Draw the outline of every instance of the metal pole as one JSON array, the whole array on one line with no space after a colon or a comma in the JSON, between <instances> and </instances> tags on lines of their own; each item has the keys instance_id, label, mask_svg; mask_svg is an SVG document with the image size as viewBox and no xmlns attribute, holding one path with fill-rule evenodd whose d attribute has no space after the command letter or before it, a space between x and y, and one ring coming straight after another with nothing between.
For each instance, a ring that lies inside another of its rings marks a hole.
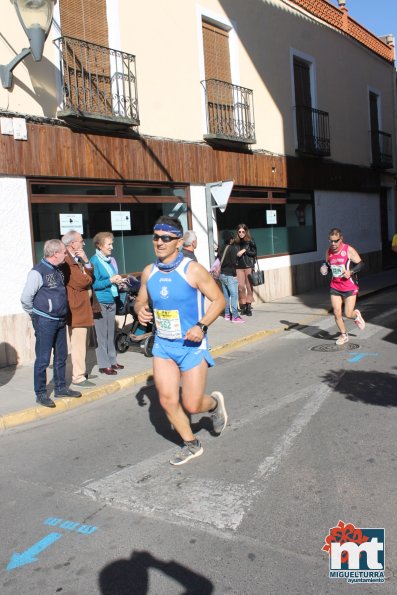
<instances>
[{"instance_id":1,"label":"metal pole","mask_svg":"<svg viewBox=\"0 0 397 595\"><path fill-rule=\"evenodd\" d=\"M205 187L206 207L207 219L208 244L210 267L212 265L215 259L214 241L213 226L212 200L211 188L211 184L206 184Z\"/></svg>"}]
</instances>

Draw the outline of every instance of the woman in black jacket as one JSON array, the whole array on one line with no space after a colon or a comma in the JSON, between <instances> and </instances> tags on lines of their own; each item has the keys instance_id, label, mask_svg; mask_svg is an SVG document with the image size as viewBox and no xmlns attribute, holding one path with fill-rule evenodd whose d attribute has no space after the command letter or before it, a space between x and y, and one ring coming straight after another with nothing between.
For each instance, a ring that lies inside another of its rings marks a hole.
<instances>
[{"instance_id":1,"label":"woman in black jacket","mask_svg":"<svg viewBox=\"0 0 397 595\"><path fill-rule=\"evenodd\" d=\"M223 243L218 252L218 257L221 261L221 273L219 277L226 302L225 313L224 317L226 321L230 321L233 323L244 323L245 321L239 316L238 307L238 286L236 272L237 248L234 242L234 234L228 230L224 230L222 234Z\"/></svg>"},{"instance_id":2,"label":"woman in black jacket","mask_svg":"<svg viewBox=\"0 0 397 595\"><path fill-rule=\"evenodd\" d=\"M251 305L254 300L252 286L249 280L248 276L253 270L257 253L256 244L252 237L246 224L243 223L238 225L235 238L235 243L238 249L237 256L237 263L236 267L238 284L238 294L241 313L252 317L252 307Z\"/></svg>"}]
</instances>

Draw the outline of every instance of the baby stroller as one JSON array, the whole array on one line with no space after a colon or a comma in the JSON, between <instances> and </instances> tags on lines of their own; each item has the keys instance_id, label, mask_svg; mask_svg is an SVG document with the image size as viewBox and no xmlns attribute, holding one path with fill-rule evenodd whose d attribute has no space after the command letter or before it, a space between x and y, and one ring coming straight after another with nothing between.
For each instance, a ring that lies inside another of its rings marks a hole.
<instances>
[{"instance_id":1,"label":"baby stroller","mask_svg":"<svg viewBox=\"0 0 397 595\"><path fill-rule=\"evenodd\" d=\"M154 325L150 323L145 327L140 324L134 309L135 300L140 288L140 282L138 278L130 276L124 280L124 289L123 293L124 301L121 297L116 308L116 314L124 317L124 322L122 328L117 331L115 337L115 345L117 353L125 353L131 346L139 344L142 348L143 352L146 357L152 357L152 350L154 342ZM129 313L132 317L132 322L126 323Z\"/></svg>"}]
</instances>

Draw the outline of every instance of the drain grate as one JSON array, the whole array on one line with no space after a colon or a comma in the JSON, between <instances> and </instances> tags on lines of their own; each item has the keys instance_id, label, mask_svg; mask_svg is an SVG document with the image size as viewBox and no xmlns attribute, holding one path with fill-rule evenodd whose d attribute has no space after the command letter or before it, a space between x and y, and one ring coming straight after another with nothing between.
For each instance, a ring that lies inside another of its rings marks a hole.
<instances>
[{"instance_id":1,"label":"drain grate","mask_svg":"<svg viewBox=\"0 0 397 595\"><path fill-rule=\"evenodd\" d=\"M360 348L359 344L350 343L346 343L345 345L339 346L335 344L330 344L332 345L326 344L316 345L308 349L317 352L334 352L349 351L356 350Z\"/></svg>"}]
</instances>

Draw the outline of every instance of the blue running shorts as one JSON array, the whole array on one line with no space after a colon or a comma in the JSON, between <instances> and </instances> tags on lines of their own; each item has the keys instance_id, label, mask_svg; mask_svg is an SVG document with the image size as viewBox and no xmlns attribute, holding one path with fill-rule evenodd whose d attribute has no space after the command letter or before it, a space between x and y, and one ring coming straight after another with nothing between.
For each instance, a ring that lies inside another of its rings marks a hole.
<instances>
[{"instance_id":1,"label":"blue running shorts","mask_svg":"<svg viewBox=\"0 0 397 595\"><path fill-rule=\"evenodd\" d=\"M152 352L153 357L158 357L164 359L172 359L178 366L182 372L192 369L200 364L203 359L205 359L209 367L216 365L208 350L200 348L198 343L197 346L189 346L178 343L171 343L170 341L162 340L157 337L156 336Z\"/></svg>"}]
</instances>

